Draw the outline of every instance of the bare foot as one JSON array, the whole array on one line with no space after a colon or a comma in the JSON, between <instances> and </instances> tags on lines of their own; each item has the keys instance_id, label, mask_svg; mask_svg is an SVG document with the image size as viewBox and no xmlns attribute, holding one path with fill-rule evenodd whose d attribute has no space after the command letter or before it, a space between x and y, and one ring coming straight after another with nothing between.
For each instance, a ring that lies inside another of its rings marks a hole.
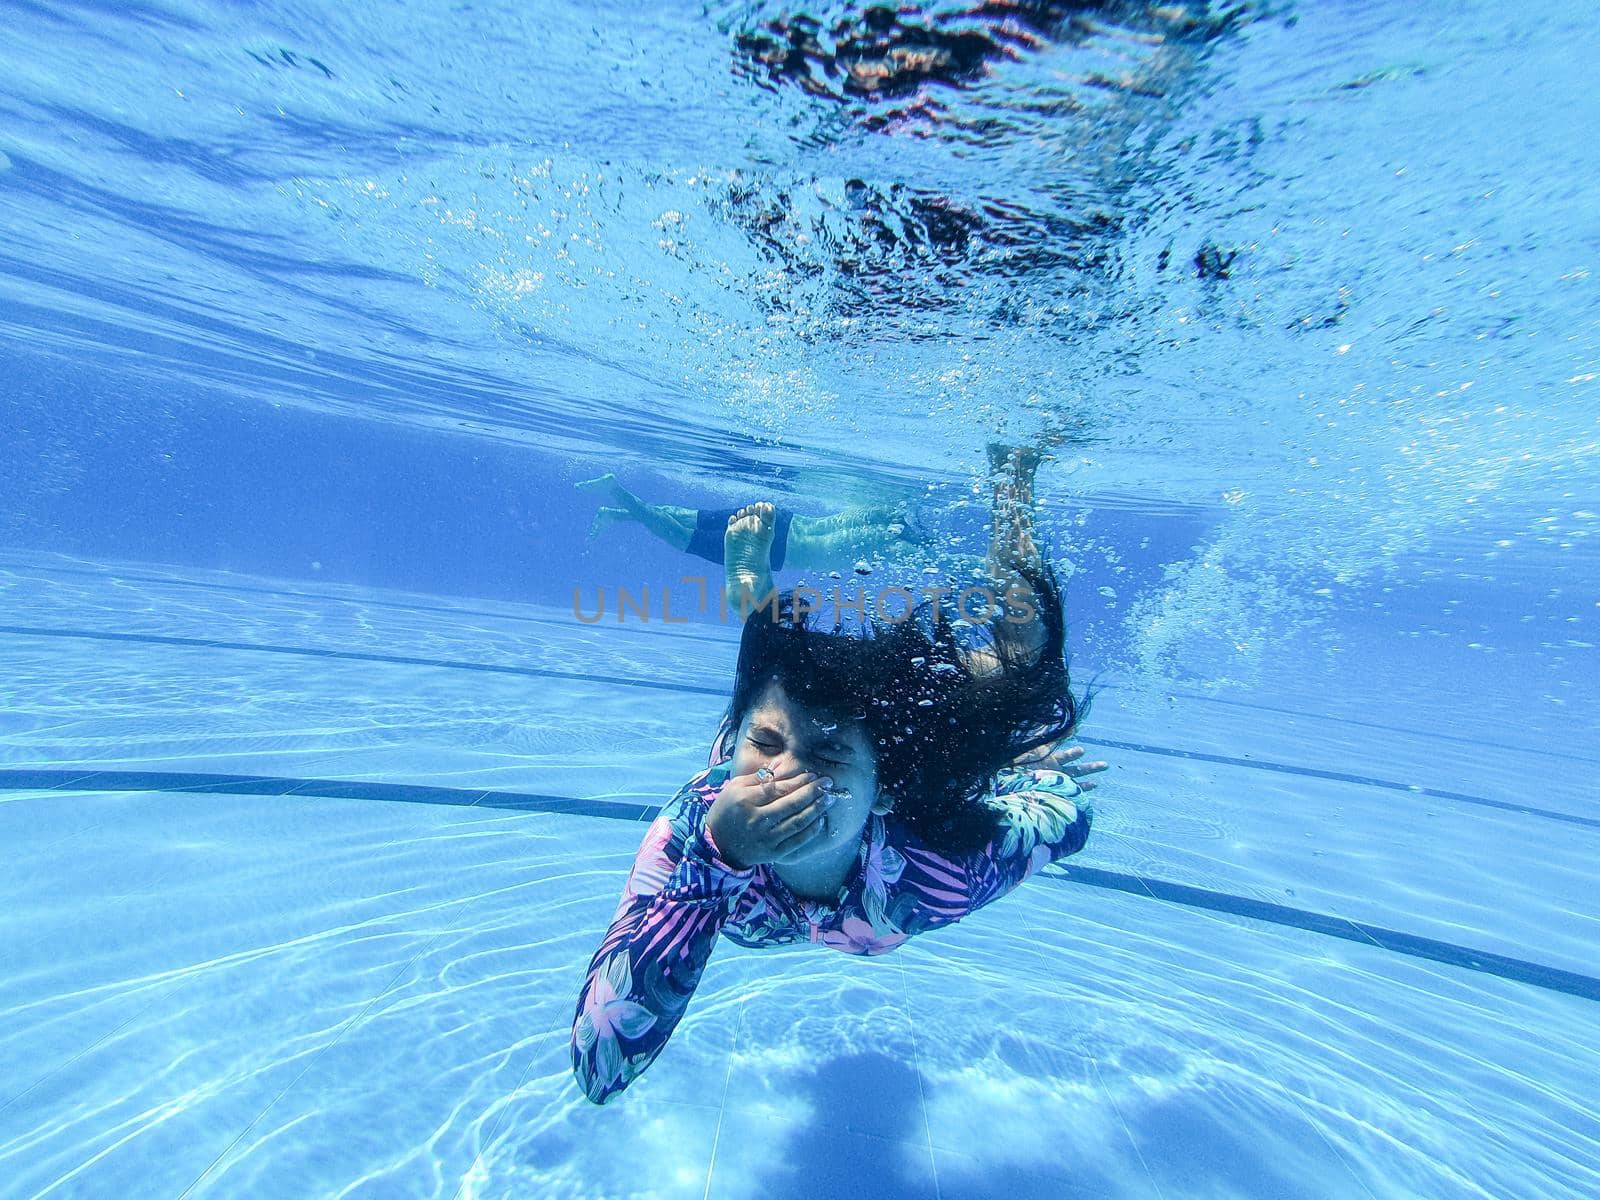
<instances>
[{"instance_id":1,"label":"bare foot","mask_svg":"<svg viewBox=\"0 0 1600 1200\"><path fill-rule=\"evenodd\" d=\"M775 509L772 503L763 502L743 507L729 518L724 537L725 590L728 606L746 616L755 608L762 606L774 589L770 569L770 553L775 531Z\"/></svg>"},{"instance_id":2,"label":"bare foot","mask_svg":"<svg viewBox=\"0 0 1600 1200\"><path fill-rule=\"evenodd\" d=\"M619 490L619 486L616 482L614 474L608 472L597 478L581 481L574 485L578 490L588 492L603 492L609 495L613 495Z\"/></svg>"},{"instance_id":3,"label":"bare foot","mask_svg":"<svg viewBox=\"0 0 1600 1200\"><path fill-rule=\"evenodd\" d=\"M618 520L626 519L628 515L623 509L603 506L597 510L589 528L588 537L591 541L598 537L602 531Z\"/></svg>"},{"instance_id":4,"label":"bare foot","mask_svg":"<svg viewBox=\"0 0 1600 1200\"><path fill-rule=\"evenodd\" d=\"M998 442L991 442L986 445L991 475L1007 474L1020 482L1030 484L1040 462L1054 457L1043 453L1033 447L1013 446Z\"/></svg>"},{"instance_id":5,"label":"bare foot","mask_svg":"<svg viewBox=\"0 0 1600 1200\"><path fill-rule=\"evenodd\" d=\"M1051 414L1046 417L1044 427L1038 439L1042 446L1053 449L1065 446L1093 443L1104 439L1093 436L1091 422L1081 416L1071 417L1058 414ZM1046 453L1044 461L1052 461L1057 456Z\"/></svg>"}]
</instances>

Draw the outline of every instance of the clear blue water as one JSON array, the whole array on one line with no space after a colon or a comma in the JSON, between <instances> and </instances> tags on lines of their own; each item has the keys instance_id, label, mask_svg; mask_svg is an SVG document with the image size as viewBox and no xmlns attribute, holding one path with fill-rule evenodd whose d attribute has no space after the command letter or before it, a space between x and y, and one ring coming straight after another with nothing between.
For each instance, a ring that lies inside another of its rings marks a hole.
<instances>
[{"instance_id":1,"label":"clear blue water","mask_svg":"<svg viewBox=\"0 0 1600 1200\"><path fill-rule=\"evenodd\" d=\"M1583 149L1600 123L1593 19L1580 5L1261 4L1228 11L1100 7L1077 22L985 19L943 4L899 20L987 38L980 68L889 96L850 90L815 57L786 77L740 47L798 11L771 4L82 3L0 0L0 1161L0 1196L1586 1197L1600 1191L1596 735L1600 555L1600 204ZM645 498L708 508L773 497L805 514L905 498L936 535L929 556L875 565L885 583L982 553L984 444L1068 433L1040 474L1042 528L1069 583L1074 674L1104 682L1082 741L1109 762L1088 848L965 923L877 960L721 946L669 1050L621 1099L595 1109L569 1077L570 1006L651 810L702 764L737 644L729 625L576 621L573 594L671 588L704 566L623 525L590 534L595 501L572 485L609 469ZM861 28L864 6L807 10Z\"/></svg>"}]
</instances>

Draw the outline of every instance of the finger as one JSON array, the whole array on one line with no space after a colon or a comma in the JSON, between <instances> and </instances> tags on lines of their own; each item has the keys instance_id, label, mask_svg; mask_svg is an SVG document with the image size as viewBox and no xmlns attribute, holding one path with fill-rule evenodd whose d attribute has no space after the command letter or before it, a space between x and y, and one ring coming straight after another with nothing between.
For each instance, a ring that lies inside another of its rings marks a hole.
<instances>
[{"instance_id":1,"label":"finger","mask_svg":"<svg viewBox=\"0 0 1600 1200\"><path fill-rule=\"evenodd\" d=\"M1098 761L1089 763L1071 766L1067 769L1069 774L1076 778L1086 775L1106 771L1109 767L1109 763L1102 761Z\"/></svg>"},{"instance_id":2,"label":"finger","mask_svg":"<svg viewBox=\"0 0 1600 1200\"><path fill-rule=\"evenodd\" d=\"M799 826L776 844L774 851L776 859L781 860L799 850L804 848L817 838L825 835L827 827L824 814L819 813Z\"/></svg>"},{"instance_id":3,"label":"finger","mask_svg":"<svg viewBox=\"0 0 1600 1200\"><path fill-rule=\"evenodd\" d=\"M775 842L781 842L809 828L821 820L830 808L819 799L798 810L773 826L770 836Z\"/></svg>"},{"instance_id":4,"label":"finger","mask_svg":"<svg viewBox=\"0 0 1600 1200\"><path fill-rule=\"evenodd\" d=\"M738 785L746 790L758 792L764 791L774 779L769 775L764 776L760 773L764 768L731 777L727 782Z\"/></svg>"},{"instance_id":5,"label":"finger","mask_svg":"<svg viewBox=\"0 0 1600 1200\"><path fill-rule=\"evenodd\" d=\"M1082 756L1085 750L1080 746L1064 746L1060 741L1038 747L1017 761L1023 764L1041 769L1065 769L1067 764Z\"/></svg>"},{"instance_id":6,"label":"finger","mask_svg":"<svg viewBox=\"0 0 1600 1200\"><path fill-rule=\"evenodd\" d=\"M830 807L833 802L820 781L813 781L763 806L762 815L779 826L812 806L820 803Z\"/></svg>"},{"instance_id":7,"label":"finger","mask_svg":"<svg viewBox=\"0 0 1600 1200\"><path fill-rule=\"evenodd\" d=\"M771 781L766 786L761 800L758 806L765 812L770 812L780 816L788 811L787 805L805 792L808 787L814 786L817 778L814 773L804 772Z\"/></svg>"},{"instance_id":8,"label":"finger","mask_svg":"<svg viewBox=\"0 0 1600 1200\"><path fill-rule=\"evenodd\" d=\"M757 772L753 772L739 778L751 791L757 794L759 804L769 803L786 795L808 780L812 776L800 771L792 771L786 775L761 778Z\"/></svg>"}]
</instances>

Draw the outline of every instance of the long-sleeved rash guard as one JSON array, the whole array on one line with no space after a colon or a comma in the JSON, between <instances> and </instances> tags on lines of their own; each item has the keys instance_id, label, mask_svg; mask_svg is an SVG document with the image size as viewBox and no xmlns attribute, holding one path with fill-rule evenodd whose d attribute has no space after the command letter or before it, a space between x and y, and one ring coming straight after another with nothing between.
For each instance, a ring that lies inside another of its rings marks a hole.
<instances>
[{"instance_id":1,"label":"long-sleeved rash guard","mask_svg":"<svg viewBox=\"0 0 1600 1200\"><path fill-rule=\"evenodd\" d=\"M592 961L577 1004L571 1040L574 1071L589 1099L600 1104L628 1086L660 1053L689 1005L719 933L743 946L764 947L810 941L850 954L873 955L891 951L910 937L955 922L1012 890L1042 866L1081 850L1091 822L1078 785L1064 771L1005 768L983 800L1000 814L999 832L980 852L952 857L929 850L892 814L868 818L855 868L833 904L798 898L766 863L741 871L722 858L705 820L730 770L726 761L697 775L665 806L650 827L627 879L619 907Z\"/></svg>"}]
</instances>

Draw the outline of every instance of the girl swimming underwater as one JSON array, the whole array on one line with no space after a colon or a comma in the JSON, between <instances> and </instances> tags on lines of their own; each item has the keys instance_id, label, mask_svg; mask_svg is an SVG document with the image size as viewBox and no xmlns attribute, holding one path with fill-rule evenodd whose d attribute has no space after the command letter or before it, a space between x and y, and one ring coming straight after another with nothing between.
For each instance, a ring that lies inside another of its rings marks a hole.
<instances>
[{"instance_id":1,"label":"girl swimming underwater","mask_svg":"<svg viewBox=\"0 0 1600 1200\"><path fill-rule=\"evenodd\" d=\"M991 636L979 647L965 644L941 606L927 604L910 619L866 621L859 633L825 629L790 592L747 619L729 704L707 768L683 786L649 828L579 995L571 1039L573 1070L589 1099L602 1104L629 1085L660 1053L689 1005L719 934L750 948L812 942L851 954L885 954L911 937L952 923L1009 892L1045 864L1079 851L1089 834L1090 813L1081 796L1104 763L1078 764L1081 748L1054 749L1076 726L1081 708L1069 689L1060 587L1035 547L1031 529L1033 452L990 447L996 480L989 578L1010 601L984 625ZM750 520L771 522L771 506L753 506L728 521Z\"/></svg>"}]
</instances>

